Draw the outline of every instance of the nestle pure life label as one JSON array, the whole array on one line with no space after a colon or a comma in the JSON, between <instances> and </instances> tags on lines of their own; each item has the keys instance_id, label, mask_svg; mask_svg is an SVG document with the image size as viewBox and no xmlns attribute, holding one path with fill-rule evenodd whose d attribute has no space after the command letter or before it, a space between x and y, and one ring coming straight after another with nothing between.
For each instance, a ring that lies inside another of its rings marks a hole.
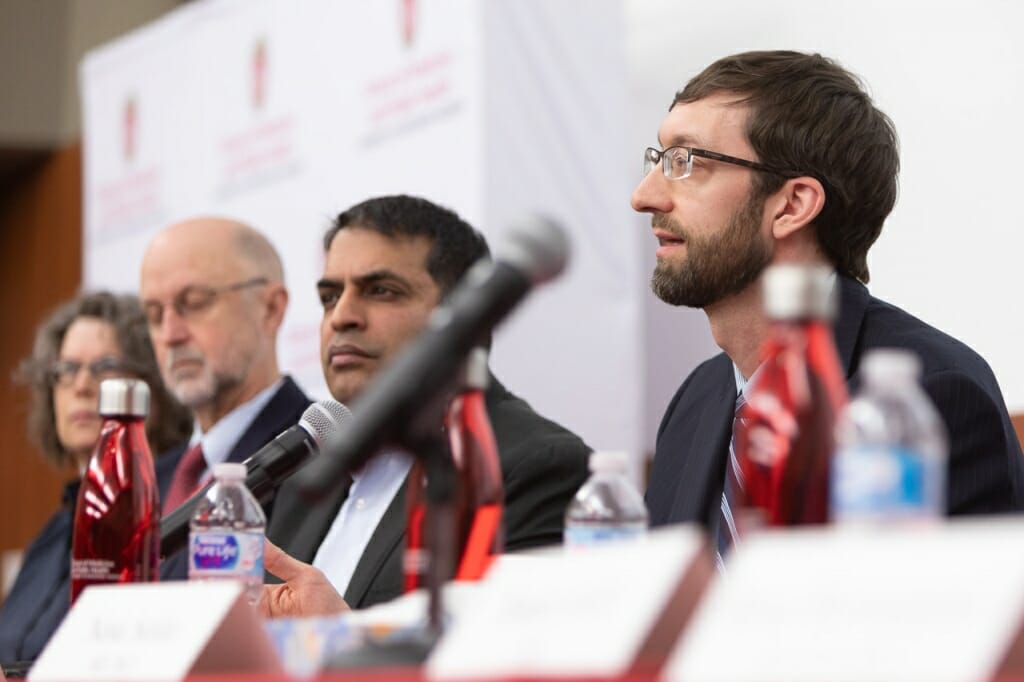
<instances>
[{"instance_id":1,"label":"nestle pure life label","mask_svg":"<svg viewBox=\"0 0 1024 682\"><path fill-rule=\"evenodd\" d=\"M262 582L263 574L263 558L264 536L261 532L241 531L219 531L190 533L189 564L189 578L215 578L257 576Z\"/></svg>"}]
</instances>

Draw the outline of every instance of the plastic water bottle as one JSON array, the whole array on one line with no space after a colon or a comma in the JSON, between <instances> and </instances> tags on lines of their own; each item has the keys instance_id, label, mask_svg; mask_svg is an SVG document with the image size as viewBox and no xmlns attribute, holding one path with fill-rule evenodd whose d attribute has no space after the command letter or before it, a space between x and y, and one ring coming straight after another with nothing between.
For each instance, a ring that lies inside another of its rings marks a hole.
<instances>
[{"instance_id":1,"label":"plastic water bottle","mask_svg":"<svg viewBox=\"0 0 1024 682\"><path fill-rule=\"evenodd\" d=\"M591 475L579 490L569 505L566 515L564 537L566 546L584 546L617 539L635 538L645 534L648 524L648 513L641 494L627 477L628 460L626 453L617 451L599 451L590 454L589 465Z\"/></svg>"},{"instance_id":2,"label":"plastic water bottle","mask_svg":"<svg viewBox=\"0 0 1024 682\"><path fill-rule=\"evenodd\" d=\"M253 605L259 601L264 575L263 560L266 517L258 502L245 485L246 467L243 463L220 463L213 468L215 483L199 503L190 522L189 547L189 580L222 579L236 579L245 582L248 601Z\"/></svg>"},{"instance_id":3,"label":"plastic water bottle","mask_svg":"<svg viewBox=\"0 0 1024 682\"><path fill-rule=\"evenodd\" d=\"M944 514L948 441L945 427L936 409L919 385L920 362L912 353L903 350L879 349L865 354L861 369L863 388L849 406L837 430L839 446L834 463L831 490L832 515L837 522L940 519Z\"/></svg>"}]
</instances>

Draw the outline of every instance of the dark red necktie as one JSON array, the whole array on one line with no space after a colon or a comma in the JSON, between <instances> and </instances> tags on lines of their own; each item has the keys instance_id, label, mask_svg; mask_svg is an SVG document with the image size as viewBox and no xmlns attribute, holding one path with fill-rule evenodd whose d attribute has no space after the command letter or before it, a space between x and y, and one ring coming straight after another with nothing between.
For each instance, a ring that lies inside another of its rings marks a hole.
<instances>
[{"instance_id":1,"label":"dark red necktie","mask_svg":"<svg viewBox=\"0 0 1024 682\"><path fill-rule=\"evenodd\" d=\"M193 494L199 486L200 478L207 468L200 442L186 451L177 465L167 494L162 506L162 510L165 515L179 506Z\"/></svg>"}]
</instances>

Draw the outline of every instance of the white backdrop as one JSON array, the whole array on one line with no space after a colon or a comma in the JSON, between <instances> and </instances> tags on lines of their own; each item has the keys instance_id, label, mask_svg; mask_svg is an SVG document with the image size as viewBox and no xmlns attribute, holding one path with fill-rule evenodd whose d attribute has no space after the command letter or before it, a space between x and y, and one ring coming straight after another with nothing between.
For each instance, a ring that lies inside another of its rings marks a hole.
<instances>
[{"instance_id":1,"label":"white backdrop","mask_svg":"<svg viewBox=\"0 0 1024 682\"><path fill-rule=\"evenodd\" d=\"M901 140L902 164L899 201L869 257L872 292L968 343L991 363L1012 412L1024 411L1024 361L1019 347L1024 336L1024 289L1019 282L1024 251L1024 215L1015 207L1024 173L1024 42L1018 38L1024 23L1024 4L1010 0L874 0L809 2L794 0L718 0L712 3L671 0L627 0L627 48L631 101L630 148L639 159L641 147L650 145L675 91L709 63L724 55L755 49L791 49L822 52L861 76L880 108L892 117ZM648 296L645 300L647 367L645 432L652 435L668 399L694 364L716 351L702 313L671 308ZM645 233L642 251L647 273L653 265L654 241ZM649 232L649 220L637 217L637 228Z\"/></svg>"},{"instance_id":2,"label":"white backdrop","mask_svg":"<svg viewBox=\"0 0 1024 682\"><path fill-rule=\"evenodd\" d=\"M544 412L576 429L594 446L650 451L659 418L671 394L694 365L716 351L702 313L664 306L645 288L655 248L647 217L630 214L627 201L639 171L640 150L651 142L674 92L711 60L741 50L779 48L821 51L860 75L900 132L903 160L900 200L870 258L872 291L971 344L991 362L1012 411L1024 411L1024 368L1017 349L1022 330L1017 278L1024 239L1024 218L1012 210L1024 155L1024 47L1013 35L1024 23L1024 6L1011 0L809 3L792 0L685 2L678 0L349 0L217 0L194 3L89 55L82 68L86 199L86 285L135 290L139 255L152 233L172 220L202 212L238 216L269 232L285 258L292 303L284 332L283 364L312 394L324 395L316 348L318 317L313 286L321 265L319 237L334 213L371 194L415 192L452 206L494 239L524 210L543 208L567 222L575 245L569 275L536 294L497 336L494 363L500 376Z\"/></svg>"},{"instance_id":3,"label":"white backdrop","mask_svg":"<svg viewBox=\"0 0 1024 682\"><path fill-rule=\"evenodd\" d=\"M569 230L574 249L566 275L532 295L496 337L492 363L500 379L545 414L576 430L596 447L643 451L641 362L642 276L626 198L630 182L621 135L626 126L624 36L621 4L615 0L589 1L582 25L573 0L396 0L335 2L330 0L212 0L191 4L88 55L82 66L85 169L85 286L136 290L140 255L154 232L171 222L195 214L222 214L245 220L267 232L282 254L292 299L282 334L281 364L314 396L326 396L318 360L319 309L314 284L322 270L321 237L334 214L370 196L397 192L418 194L456 209L500 247L502 230L531 210L557 217Z\"/></svg>"}]
</instances>

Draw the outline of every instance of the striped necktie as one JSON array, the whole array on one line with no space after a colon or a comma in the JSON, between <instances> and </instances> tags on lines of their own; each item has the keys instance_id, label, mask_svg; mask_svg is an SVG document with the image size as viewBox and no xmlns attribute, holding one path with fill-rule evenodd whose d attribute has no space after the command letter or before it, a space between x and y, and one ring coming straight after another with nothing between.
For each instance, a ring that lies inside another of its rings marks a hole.
<instances>
[{"instance_id":1,"label":"striped necktie","mask_svg":"<svg viewBox=\"0 0 1024 682\"><path fill-rule=\"evenodd\" d=\"M746 402L744 392L740 391L735 402L732 435L730 439L725 482L721 500L719 521L717 531L716 563L722 568L724 558L733 544L738 540L737 528L734 513L735 506L743 489L743 478L736 452L736 445L738 432L741 421L741 411Z\"/></svg>"}]
</instances>

